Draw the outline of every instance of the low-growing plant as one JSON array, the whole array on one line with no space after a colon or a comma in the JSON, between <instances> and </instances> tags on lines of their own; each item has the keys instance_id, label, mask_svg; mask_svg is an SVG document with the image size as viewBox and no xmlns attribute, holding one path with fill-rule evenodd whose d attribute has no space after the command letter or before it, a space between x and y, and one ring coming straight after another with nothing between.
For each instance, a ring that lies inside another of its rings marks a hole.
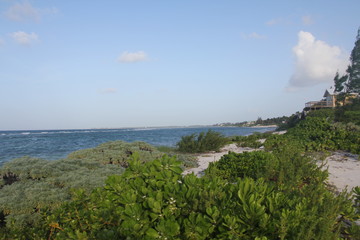
<instances>
[{"instance_id":1,"label":"low-growing plant","mask_svg":"<svg viewBox=\"0 0 360 240\"><path fill-rule=\"evenodd\" d=\"M208 168L206 170L206 175L215 175L229 180L230 181L234 181L238 178L250 177L251 178L256 179L260 178L271 179L275 177L275 173L277 166L277 161L276 157L272 154L267 152L259 151L255 151L251 152L237 153L231 152L228 154L223 156L219 161L210 163Z\"/></svg>"},{"instance_id":2,"label":"low-growing plant","mask_svg":"<svg viewBox=\"0 0 360 240\"><path fill-rule=\"evenodd\" d=\"M13 181L4 181L4 184L0 190L0 212L3 216L4 226L0 227L4 231L36 226L42 220L41 212L47 209L54 209L58 207L65 201L70 200L71 197L70 192L72 188L80 188L90 192L97 187L103 186L106 178L111 175L123 173L123 168L117 165L105 165L95 161L77 160L71 160L67 159L50 161L27 157L22 158L13 160L4 164L0 170L0 176L3 178L7 176L12 176Z\"/></svg>"},{"instance_id":3,"label":"low-growing plant","mask_svg":"<svg viewBox=\"0 0 360 240\"><path fill-rule=\"evenodd\" d=\"M353 99L351 104L347 104L343 106L337 108L335 112L335 121L337 122L341 122L345 123L352 122L358 125L360 125L360 100L358 97L357 99Z\"/></svg>"},{"instance_id":4,"label":"low-growing plant","mask_svg":"<svg viewBox=\"0 0 360 240\"><path fill-rule=\"evenodd\" d=\"M331 108L325 108L318 110L310 111L307 113L307 117L313 117L325 119L330 122L333 122L335 118L335 110Z\"/></svg>"},{"instance_id":5,"label":"low-growing plant","mask_svg":"<svg viewBox=\"0 0 360 240\"><path fill-rule=\"evenodd\" d=\"M120 141L115 141L102 144L97 147L77 151L70 154L67 159L56 160L50 161L42 159L26 157L15 159L4 164L0 169L0 221L2 221L2 229L20 229L26 226L34 226L39 224L41 218L40 213L46 209L54 209L58 207L65 201L70 200L71 196L71 189L82 189L90 193L94 188L103 186L108 176L116 174L121 174L128 165L128 160L131 159L133 154L137 153L143 162L151 161L164 155L164 153L159 151L154 147L148 144L142 142L128 143ZM182 164L182 168L197 167L196 157L185 154L174 153L168 153L179 158Z\"/></svg>"},{"instance_id":6,"label":"low-growing plant","mask_svg":"<svg viewBox=\"0 0 360 240\"><path fill-rule=\"evenodd\" d=\"M198 164L197 159L193 154L183 153L179 152L176 147L160 146L156 148L161 152L166 154L171 157L172 156L176 156L177 159L182 162L182 168L184 169L189 168L193 168L198 167Z\"/></svg>"},{"instance_id":7,"label":"low-growing plant","mask_svg":"<svg viewBox=\"0 0 360 240\"><path fill-rule=\"evenodd\" d=\"M228 141L226 137L225 137L220 133L216 132L212 130L208 130L206 133L202 132L198 134L192 134L187 136L183 136L179 142L177 144L178 150L179 152L192 153L200 153L212 151L220 151L220 150L227 142Z\"/></svg>"},{"instance_id":8,"label":"low-growing plant","mask_svg":"<svg viewBox=\"0 0 360 240\"><path fill-rule=\"evenodd\" d=\"M255 148L259 148L264 145L263 144L262 140L264 140L273 134L272 133L272 132L259 133L255 132L255 133L248 136L236 136L231 138L231 141L236 143L239 147L246 147Z\"/></svg>"},{"instance_id":9,"label":"low-growing plant","mask_svg":"<svg viewBox=\"0 0 360 240\"><path fill-rule=\"evenodd\" d=\"M87 149L79 150L69 154L68 157L70 159L75 159L73 160L82 159L93 160L98 161L104 164L116 164L125 167L128 165L128 161L135 152L139 153L141 157L141 160L145 162L153 160L162 156L164 154L159 151L153 146L144 142L136 142L130 143L122 141L113 141L98 145L97 147Z\"/></svg>"},{"instance_id":10,"label":"low-growing plant","mask_svg":"<svg viewBox=\"0 0 360 240\"><path fill-rule=\"evenodd\" d=\"M276 135L269 137L265 143L265 149L269 150L278 148L281 145L287 144L296 145L305 152L325 151L332 150L342 150L349 151L353 153L360 153L360 132L357 127L350 123L346 124L336 123L332 124L327 120L323 118L313 117L308 117L305 119L298 123L295 127L288 130L286 134L279 136Z\"/></svg>"},{"instance_id":11,"label":"low-growing plant","mask_svg":"<svg viewBox=\"0 0 360 240\"><path fill-rule=\"evenodd\" d=\"M342 195L336 197L321 185L311 187L295 188L291 194L268 182L261 178L256 180L249 178L238 179L231 184L227 181L215 176L211 178L198 178L193 175L182 176L180 165L174 158L164 157L160 159L142 164L136 155L123 175L109 177L104 187L94 190L90 195L83 191L75 191L72 200L56 210L44 213L44 222L36 227L22 232L7 233L2 236L10 238L14 236L20 239L177 239L323 239L336 239L340 237L341 224L338 217L351 202Z\"/></svg>"}]
</instances>

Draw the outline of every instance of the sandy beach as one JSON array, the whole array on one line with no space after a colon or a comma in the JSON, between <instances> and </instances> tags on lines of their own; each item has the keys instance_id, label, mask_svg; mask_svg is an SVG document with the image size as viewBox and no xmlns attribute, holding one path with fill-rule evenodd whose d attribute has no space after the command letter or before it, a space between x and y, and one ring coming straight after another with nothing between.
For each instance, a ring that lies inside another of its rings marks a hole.
<instances>
[{"instance_id":1,"label":"sandy beach","mask_svg":"<svg viewBox=\"0 0 360 240\"><path fill-rule=\"evenodd\" d=\"M330 156L325 159L326 164L324 168L328 168L329 173L329 177L327 183L335 187L337 192L346 189L349 191L356 186L360 186L360 163L359 156L351 154L344 152L333 152ZM233 152L240 153L248 151L253 151L256 149L249 148L237 147L236 144L231 144L222 148L220 152L213 152L201 154L197 158L199 166L195 168L188 169L183 172L184 176L186 174L193 173L199 177L203 176L205 170L208 166L210 162L218 161L222 156L226 154L230 151Z\"/></svg>"},{"instance_id":2,"label":"sandy beach","mask_svg":"<svg viewBox=\"0 0 360 240\"><path fill-rule=\"evenodd\" d=\"M349 191L356 186L360 186L360 163L359 156L351 154L344 152L335 152L325 159L326 165L329 173L328 184L333 185L337 191L341 191L345 189Z\"/></svg>"},{"instance_id":3,"label":"sandy beach","mask_svg":"<svg viewBox=\"0 0 360 240\"><path fill-rule=\"evenodd\" d=\"M193 173L197 176L199 177L203 176L205 170L208 166L210 162L218 161L223 155L228 154L228 152L242 153L243 152L250 151L254 151L255 149L248 148L238 147L233 143L222 148L220 152L215 152L205 153L198 156L197 159L199 166L195 168L188 169L183 172L184 175L191 173Z\"/></svg>"}]
</instances>

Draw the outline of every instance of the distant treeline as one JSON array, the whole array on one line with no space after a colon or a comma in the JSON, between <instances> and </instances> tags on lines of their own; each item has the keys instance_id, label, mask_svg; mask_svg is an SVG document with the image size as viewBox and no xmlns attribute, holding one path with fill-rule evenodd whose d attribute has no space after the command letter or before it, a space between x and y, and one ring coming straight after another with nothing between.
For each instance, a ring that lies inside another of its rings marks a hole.
<instances>
[{"instance_id":1,"label":"distant treeline","mask_svg":"<svg viewBox=\"0 0 360 240\"><path fill-rule=\"evenodd\" d=\"M255 121L246 121L234 123L229 123L231 122L225 123L215 124L215 126L228 126L245 127L249 127L259 125L267 126L270 125L276 125L278 126L287 122L290 117L284 116L280 117L277 117L264 119L264 120L260 117Z\"/></svg>"}]
</instances>

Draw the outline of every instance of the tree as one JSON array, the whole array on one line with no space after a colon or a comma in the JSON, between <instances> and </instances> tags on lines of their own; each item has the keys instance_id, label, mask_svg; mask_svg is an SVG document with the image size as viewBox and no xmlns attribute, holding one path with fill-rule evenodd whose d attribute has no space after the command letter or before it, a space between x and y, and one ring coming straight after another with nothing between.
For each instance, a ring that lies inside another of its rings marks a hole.
<instances>
[{"instance_id":1,"label":"tree","mask_svg":"<svg viewBox=\"0 0 360 240\"><path fill-rule=\"evenodd\" d=\"M360 93L360 29L359 27L358 32L356 39L355 45L351 53L350 58L351 63L348 67L347 71L349 78L349 85L348 85L350 93Z\"/></svg>"},{"instance_id":2,"label":"tree","mask_svg":"<svg viewBox=\"0 0 360 240\"><path fill-rule=\"evenodd\" d=\"M347 96L352 93L360 93L360 29L359 27L355 43L355 45L351 53L350 58L350 64L347 69L345 74L344 75L340 77L338 71L336 74L334 80L335 93L338 93L338 97L337 101L340 102L345 103L346 99Z\"/></svg>"},{"instance_id":3,"label":"tree","mask_svg":"<svg viewBox=\"0 0 360 240\"><path fill-rule=\"evenodd\" d=\"M334 79L334 92L337 93L337 97L336 100L338 104L341 103L342 103L343 106L345 103L346 98L349 93L349 86L348 88L349 82L348 84L349 78L347 74L346 74L340 77L339 78L339 73L337 72Z\"/></svg>"}]
</instances>

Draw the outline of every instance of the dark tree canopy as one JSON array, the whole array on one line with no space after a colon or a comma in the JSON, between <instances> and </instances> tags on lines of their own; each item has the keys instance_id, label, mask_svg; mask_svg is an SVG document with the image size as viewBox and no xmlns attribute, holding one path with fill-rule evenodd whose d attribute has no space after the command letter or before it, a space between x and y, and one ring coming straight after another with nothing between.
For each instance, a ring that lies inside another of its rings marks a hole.
<instances>
[{"instance_id":1,"label":"dark tree canopy","mask_svg":"<svg viewBox=\"0 0 360 240\"><path fill-rule=\"evenodd\" d=\"M356 39L355 45L351 53L350 58L351 63L348 67L347 72L349 76L349 91L352 92L356 93L360 93L360 29L359 27L358 32Z\"/></svg>"},{"instance_id":2,"label":"dark tree canopy","mask_svg":"<svg viewBox=\"0 0 360 240\"><path fill-rule=\"evenodd\" d=\"M335 91L336 93L340 93L345 98L347 94L354 93L360 93L360 29L359 27L355 43L355 45L351 53L350 58L350 64L346 70L346 74L340 77L338 71L336 74L334 80Z\"/></svg>"}]
</instances>

